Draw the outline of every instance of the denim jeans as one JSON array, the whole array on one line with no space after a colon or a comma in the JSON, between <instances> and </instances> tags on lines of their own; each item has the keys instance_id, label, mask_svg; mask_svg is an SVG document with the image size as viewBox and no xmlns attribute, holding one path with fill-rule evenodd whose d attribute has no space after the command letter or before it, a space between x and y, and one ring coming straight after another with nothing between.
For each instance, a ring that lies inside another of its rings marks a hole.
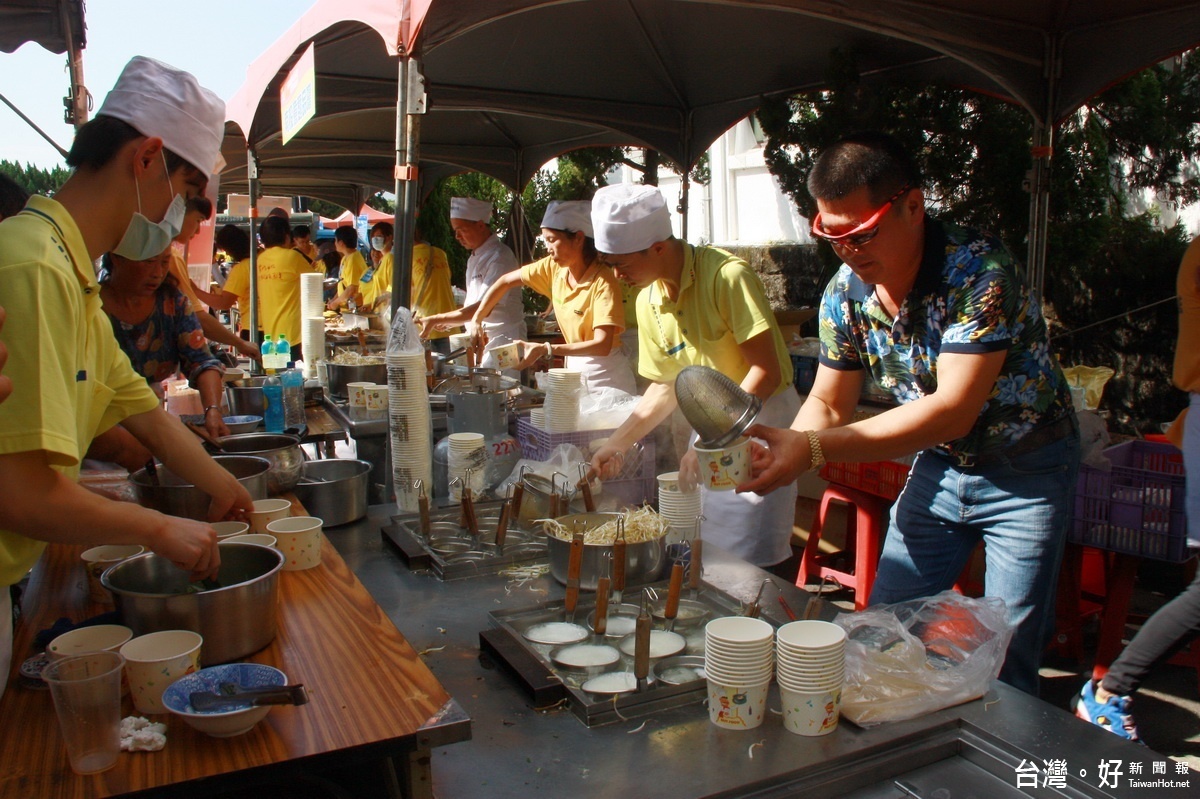
<instances>
[{"instance_id":1,"label":"denim jeans","mask_svg":"<svg viewBox=\"0 0 1200 799\"><path fill-rule=\"evenodd\" d=\"M951 459L931 449L918 454L906 485L892 509L891 519L870 603L893 603L932 595L951 588L980 540L984 541L986 560L985 595L1003 599L1014 633L999 679L1036 696L1041 655L1053 627L1055 588L1071 512L1079 460L1079 436L1074 434L1036 450L980 469L958 470Z\"/></svg>"}]
</instances>

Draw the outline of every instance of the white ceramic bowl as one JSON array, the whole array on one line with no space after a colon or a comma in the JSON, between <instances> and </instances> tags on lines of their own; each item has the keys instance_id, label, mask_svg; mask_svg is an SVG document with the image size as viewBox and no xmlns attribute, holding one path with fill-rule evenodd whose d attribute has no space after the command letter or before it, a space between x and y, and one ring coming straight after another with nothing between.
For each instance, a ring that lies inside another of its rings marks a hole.
<instances>
[{"instance_id":1,"label":"white ceramic bowl","mask_svg":"<svg viewBox=\"0 0 1200 799\"><path fill-rule=\"evenodd\" d=\"M259 426L262 421L262 417L255 415L236 415L223 417L223 421L231 434L240 434L254 432Z\"/></svg>"},{"instance_id":2,"label":"white ceramic bowl","mask_svg":"<svg viewBox=\"0 0 1200 799\"><path fill-rule=\"evenodd\" d=\"M267 705L204 713L194 710L189 701L190 693L204 691L220 693L221 683L234 683L244 689L287 685L287 676L281 671L273 667L254 663L232 663L205 668L180 678L167 687L162 696L163 703L171 713L180 717L190 726L213 737L230 737L246 733L269 713L273 706Z\"/></svg>"}]
</instances>

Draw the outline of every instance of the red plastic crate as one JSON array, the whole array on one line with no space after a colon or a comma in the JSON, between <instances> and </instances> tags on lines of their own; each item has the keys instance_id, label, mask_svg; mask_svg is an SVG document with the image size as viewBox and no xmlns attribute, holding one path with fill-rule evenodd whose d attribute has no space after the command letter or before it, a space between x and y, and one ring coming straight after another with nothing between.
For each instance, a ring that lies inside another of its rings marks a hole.
<instances>
[{"instance_id":1,"label":"red plastic crate","mask_svg":"<svg viewBox=\"0 0 1200 799\"><path fill-rule=\"evenodd\" d=\"M1181 452L1171 444L1134 440L1105 449L1105 453L1112 463L1111 472L1082 464L1075 492L1073 521L1069 529L1069 540L1084 545L1163 561L1180 562L1187 559L1184 470Z\"/></svg>"},{"instance_id":2,"label":"red plastic crate","mask_svg":"<svg viewBox=\"0 0 1200 799\"><path fill-rule=\"evenodd\" d=\"M910 469L908 464L887 461L854 463L838 462L827 462L820 471L820 476L829 482L857 489L890 500L896 499L906 483Z\"/></svg>"},{"instance_id":3,"label":"red plastic crate","mask_svg":"<svg viewBox=\"0 0 1200 799\"><path fill-rule=\"evenodd\" d=\"M521 447L523 456L527 459L545 461L557 447L563 444L571 444L579 448L585 457L591 459L593 442L610 437L616 429L604 429L562 433L551 433L532 425L528 417L523 416L518 419L516 438ZM628 467L632 473L625 479L603 481L603 492L620 498L622 504L635 506L655 501L657 492L655 468L656 461L655 444L652 436L647 436L641 440L643 451L635 472L631 463Z\"/></svg>"}]
</instances>

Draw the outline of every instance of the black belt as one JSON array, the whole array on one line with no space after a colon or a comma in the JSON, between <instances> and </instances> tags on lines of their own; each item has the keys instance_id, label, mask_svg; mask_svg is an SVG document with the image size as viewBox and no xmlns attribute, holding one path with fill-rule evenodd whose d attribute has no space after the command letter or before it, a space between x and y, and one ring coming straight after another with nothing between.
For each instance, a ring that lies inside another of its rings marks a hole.
<instances>
[{"instance_id":1,"label":"black belt","mask_svg":"<svg viewBox=\"0 0 1200 799\"><path fill-rule=\"evenodd\" d=\"M987 468L1001 463L1009 459L1030 453L1056 442L1078 431L1077 421L1073 412L1050 424L1037 428L1009 446L976 454L957 454L948 456L956 461L956 465L961 469L972 470Z\"/></svg>"}]
</instances>

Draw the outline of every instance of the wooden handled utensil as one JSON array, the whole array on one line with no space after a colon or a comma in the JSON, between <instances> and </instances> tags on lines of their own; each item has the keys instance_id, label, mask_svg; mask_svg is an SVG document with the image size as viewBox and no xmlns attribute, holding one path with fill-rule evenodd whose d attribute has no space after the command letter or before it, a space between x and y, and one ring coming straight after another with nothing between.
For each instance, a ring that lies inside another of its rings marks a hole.
<instances>
[{"instance_id":1,"label":"wooden handled utensil","mask_svg":"<svg viewBox=\"0 0 1200 799\"><path fill-rule=\"evenodd\" d=\"M205 427L196 424L192 422L185 422L185 426L193 433L219 451L224 452L224 447L219 439L211 435Z\"/></svg>"},{"instance_id":2,"label":"wooden handled utensil","mask_svg":"<svg viewBox=\"0 0 1200 799\"><path fill-rule=\"evenodd\" d=\"M495 534L495 545L498 551L502 554L506 538L507 531L510 521L512 504L510 500L505 500L501 507L497 523Z\"/></svg>"},{"instance_id":3,"label":"wooden handled utensil","mask_svg":"<svg viewBox=\"0 0 1200 799\"><path fill-rule=\"evenodd\" d=\"M584 536L582 532L576 532L573 536L569 551L568 576L564 606L566 613L567 621L574 622L575 612L579 598L580 586L580 575L584 550Z\"/></svg>"},{"instance_id":4,"label":"wooden handled utensil","mask_svg":"<svg viewBox=\"0 0 1200 799\"><path fill-rule=\"evenodd\" d=\"M590 473L589 466L579 463L579 469L581 476L580 480L576 484L576 489L582 493L586 512L594 512L596 509L595 501L591 489L588 477Z\"/></svg>"},{"instance_id":5,"label":"wooden handled utensil","mask_svg":"<svg viewBox=\"0 0 1200 799\"><path fill-rule=\"evenodd\" d=\"M683 563L677 562L673 564L669 582L668 593L664 609L665 627L666 631L672 631L679 610L680 594L682 589L684 573Z\"/></svg>"},{"instance_id":6,"label":"wooden handled utensil","mask_svg":"<svg viewBox=\"0 0 1200 799\"><path fill-rule=\"evenodd\" d=\"M646 687L649 670L651 629L651 618L646 605L645 596L635 623L635 640L634 673L638 692L643 691Z\"/></svg>"},{"instance_id":7,"label":"wooden handled utensil","mask_svg":"<svg viewBox=\"0 0 1200 799\"><path fill-rule=\"evenodd\" d=\"M691 542L688 581L692 600L698 599L701 588L703 561L702 557L703 545L702 539L698 535Z\"/></svg>"},{"instance_id":8,"label":"wooden handled utensil","mask_svg":"<svg viewBox=\"0 0 1200 799\"><path fill-rule=\"evenodd\" d=\"M414 481L414 488L417 492L418 496L419 523L422 536L427 540L431 533L431 526L429 498L424 489L423 480L419 479Z\"/></svg>"},{"instance_id":9,"label":"wooden handled utensil","mask_svg":"<svg viewBox=\"0 0 1200 799\"><path fill-rule=\"evenodd\" d=\"M612 583L616 604L620 605L622 601L622 594L625 587L626 560L627 554L627 544L624 534L623 519L617 518L617 533L612 546L612 561L611 565Z\"/></svg>"},{"instance_id":10,"label":"wooden handled utensil","mask_svg":"<svg viewBox=\"0 0 1200 799\"><path fill-rule=\"evenodd\" d=\"M561 473L555 472L551 477L551 490L549 498L549 514L551 518L556 518L562 515L561 508L560 497L557 488L557 480Z\"/></svg>"},{"instance_id":11,"label":"wooden handled utensil","mask_svg":"<svg viewBox=\"0 0 1200 799\"><path fill-rule=\"evenodd\" d=\"M767 579L762 582L753 602L747 606L743 615L750 618L759 618L761 611L761 600L765 588L771 581Z\"/></svg>"},{"instance_id":12,"label":"wooden handled utensil","mask_svg":"<svg viewBox=\"0 0 1200 799\"><path fill-rule=\"evenodd\" d=\"M593 628L598 641L602 641L606 634L608 605L611 582L609 577L605 576L598 579L594 620Z\"/></svg>"},{"instance_id":13,"label":"wooden handled utensil","mask_svg":"<svg viewBox=\"0 0 1200 799\"><path fill-rule=\"evenodd\" d=\"M524 467L522 467L517 480L512 487L512 512L515 517L519 517L524 491Z\"/></svg>"}]
</instances>

